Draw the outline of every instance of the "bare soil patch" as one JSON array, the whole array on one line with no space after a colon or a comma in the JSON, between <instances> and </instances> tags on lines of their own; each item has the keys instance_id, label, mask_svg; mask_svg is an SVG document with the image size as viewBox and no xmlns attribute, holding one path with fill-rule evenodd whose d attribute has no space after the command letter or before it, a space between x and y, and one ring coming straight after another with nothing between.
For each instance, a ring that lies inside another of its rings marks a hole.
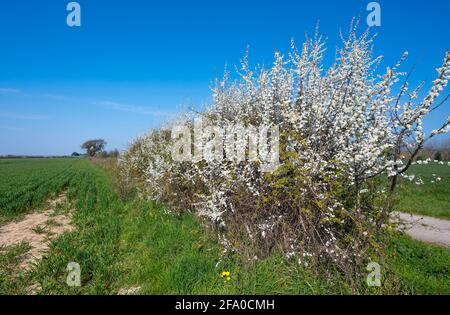
<instances>
[{"instance_id":1,"label":"bare soil patch","mask_svg":"<svg viewBox=\"0 0 450 315\"><path fill-rule=\"evenodd\" d=\"M30 245L30 250L21 257L21 262L18 268L27 270L45 254L49 247L50 242L64 232L73 230L71 223L70 212L67 214L58 213L57 208L67 203L66 193L63 193L56 198L48 201L47 210L29 214L24 217L20 221L12 222L0 227L0 250L25 242Z\"/></svg>"}]
</instances>

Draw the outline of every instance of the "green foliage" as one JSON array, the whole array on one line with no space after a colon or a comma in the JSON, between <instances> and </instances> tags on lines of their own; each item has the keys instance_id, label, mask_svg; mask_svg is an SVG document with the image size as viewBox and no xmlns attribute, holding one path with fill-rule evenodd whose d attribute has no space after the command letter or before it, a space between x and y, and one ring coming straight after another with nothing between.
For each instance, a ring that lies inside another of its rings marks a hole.
<instances>
[{"instance_id":1,"label":"green foliage","mask_svg":"<svg viewBox=\"0 0 450 315\"><path fill-rule=\"evenodd\" d=\"M434 156L434 160L441 161L442 161L442 156L441 152L438 151Z\"/></svg>"},{"instance_id":2,"label":"green foliage","mask_svg":"<svg viewBox=\"0 0 450 315\"><path fill-rule=\"evenodd\" d=\"M90 156L91 157L95 156L97 153L102 152L106 145L107 144L105 140L101 139L96 139L92 140L89 140L85 142L81 145L81 148L86 150L86 154Z\"/></svg>"}]
</instances>

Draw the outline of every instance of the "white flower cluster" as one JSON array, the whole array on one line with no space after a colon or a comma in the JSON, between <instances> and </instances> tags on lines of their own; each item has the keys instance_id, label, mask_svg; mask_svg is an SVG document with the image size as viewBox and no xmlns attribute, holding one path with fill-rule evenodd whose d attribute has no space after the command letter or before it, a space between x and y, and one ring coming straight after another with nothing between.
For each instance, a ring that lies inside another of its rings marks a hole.
<instances>
[{"instance_id":1,"label":"white flower cluster","mask_svg":"<svg viewBox=\"0 0 450 315\"><path fill-rule=\"evenodd\" d=\"M381 58L372 58L373 41L368 32L358 35L352 26L349 37L343 41L343 47L337 52L334 64L326 70L323 64L325 44L319 35L304 42L300 52L292 42L292 51L286 56L277 51L271 68L251 69L246 55L238 72L240 79L233 81L227 71L213 89L213 101L210 107L200 114L205 125L278 126L280 131L280 161L278 169L269 174L262 172L259 164L250 159L237 161L224 160L173 162L170 157L171 138L166 129L155 131L134 141L127 152L122 155L121 162L126 177L139 179L142 193L161 201L173 211L193 210L214 225L226 249L238 249L243 244L249 244L263 253L278 245L284 248L287 259L308 252L299 262L324 260L342 266L349 261L358 261L363 255L370 238L368 234L380 211L380 206L376 205L373 196L385 194L372 189L368 183L384 173L392 178L401 175L413 182L416 177L403 175L427 139L449 130L450 119L430 135L426 136L422 128L423 118L438 107L433 105L448 82L450 71L450 53L446 54L442 67L438 69L438 78L423 101L416 102L418 88L408 94L408 84L404 83L398 95L392 94L392 88L404 74L397 71L401 63L407 56L406 52L397 65L386 70L383 76L376 75ZM194 117L187 113L177 122L194 129ZM411 153L411 160L406 163L400 157L404 147ZM247 153L251 144L242 138L239 146L245 147ZM235 241L245 234L246 240ZM199 139L205 143L209 139Z\"/></svg>"},{"instance_id":2,"label":"white flower cluster","mask_svg":"<svg viewBox=\"0 0 450 315\"><path fill-rule=\"evenodd\" d=\"M431 160L431 158L427 158L426 160L418 160L411 163L411 165L427 165L433 162L434 163L436 163L440 165L444 165L446 163L443 161L435 160ZM447 162L447 166L450 166L450 162Z\"/></svg>"}]
</instances>

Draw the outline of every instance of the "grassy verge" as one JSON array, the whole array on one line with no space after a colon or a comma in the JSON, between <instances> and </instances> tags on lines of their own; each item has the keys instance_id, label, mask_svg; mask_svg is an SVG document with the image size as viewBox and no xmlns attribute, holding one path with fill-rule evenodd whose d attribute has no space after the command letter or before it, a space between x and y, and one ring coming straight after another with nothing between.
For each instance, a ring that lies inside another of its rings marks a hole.
<instances>
[{"instance_id":1,"label":"grassy verge","mask_svg":"<svg viewBox=\"0 0 450 315\"><path fill-rule=\"evenodd\" d=\"M450 167L446 165L441 165L433 163L429 165L415 165L408 171L408 175L413 174L422 178L425 184L421 185L416 185L415 180L411 182L403 180L399 186L398 197L398 202L396 210L409 213L413 213L437 217L439 218L450 219L450 200L449 196L450 188ZM437 181L438 176L441 180Z\"/></svg>"},{"instance_id":2,"label":"grassy verge","mask_svg":"<svg viewBox=\"0 0 450 315\"><path fill-rule=\"evenodd\" d=\"M178 218L164 213L163 209L139 202L130 208L130 214L124 233L122 246L127 252L124 265L126 269L120 281L122 287L141 287L142 294L352 294L450 294L450 272L448 263L450 259L450 251L412 240L405 236L398 234L390 235L383 259L380 263L382 274L382 287L367 287L364 272L360 281L353 289L336 273L330 277L322 277L317 271L300 267L295 261L286 261L280 254L253 262L244 262L232 255L222 256L215 240L201 228L200 224L194 216L188 214ZM226 284L219 277L220 271L230 271L232 280ZM219 266L214 265L220 260Z\"/></svg>"},{"instance_id":3,"label":"grassy verge","mask_svg":"<svg viewBox=\"0 0 450 315\"><path fill-rule=\"evenodd\" d=\"M450 294L450 250L423 243L418 241L412 240L408 237L403 235L397 235L390 238L389 245L387 249L387 262L392 273L387 276L392 276L396 278L399 284L399 291L405 294Z\"/></svg>"},{"instance_id":4,"label":"grassy verge","mask_svg":"<svg viewBox=\"0 0 450 315\"><path fill-rule=\"evenodd\" d=\"M188 214L178 217L166 214L162 208L136 201L129 209L130 214L125 225L122 247L126 253L124 266L126 270L121 279L121 287L141 287L141 294L297 294L309 294L330 292L332 286L319 283L308 270L303 270L296 264L289 264L280 256L275 256L256 262L243 262L233 255L223 255L214 237L203 229L195 216ZM223 271L229 271L232 279L225 283L218 274ZM333 292L339 292L339 287L332 287Z\"/></svg>"}]
</instances>

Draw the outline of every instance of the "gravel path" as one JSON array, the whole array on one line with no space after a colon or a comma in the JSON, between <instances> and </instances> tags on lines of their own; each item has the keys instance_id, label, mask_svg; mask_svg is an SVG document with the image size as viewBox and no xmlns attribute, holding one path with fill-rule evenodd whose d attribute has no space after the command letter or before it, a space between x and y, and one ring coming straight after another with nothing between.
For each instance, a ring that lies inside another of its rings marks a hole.
<instances>
[{"instance_id":1,"label":"gravel path","mask_svg":"<svg viewBox=\"0 0 450 315\"><path fill-rule=\"evenodd\" d=\"M401 227L407 235L415 239L450 248L450 220L440 219L426 216L410 214L398 212L394 212L393 216L401 221Z\"/></svg>"}]
</instances>

